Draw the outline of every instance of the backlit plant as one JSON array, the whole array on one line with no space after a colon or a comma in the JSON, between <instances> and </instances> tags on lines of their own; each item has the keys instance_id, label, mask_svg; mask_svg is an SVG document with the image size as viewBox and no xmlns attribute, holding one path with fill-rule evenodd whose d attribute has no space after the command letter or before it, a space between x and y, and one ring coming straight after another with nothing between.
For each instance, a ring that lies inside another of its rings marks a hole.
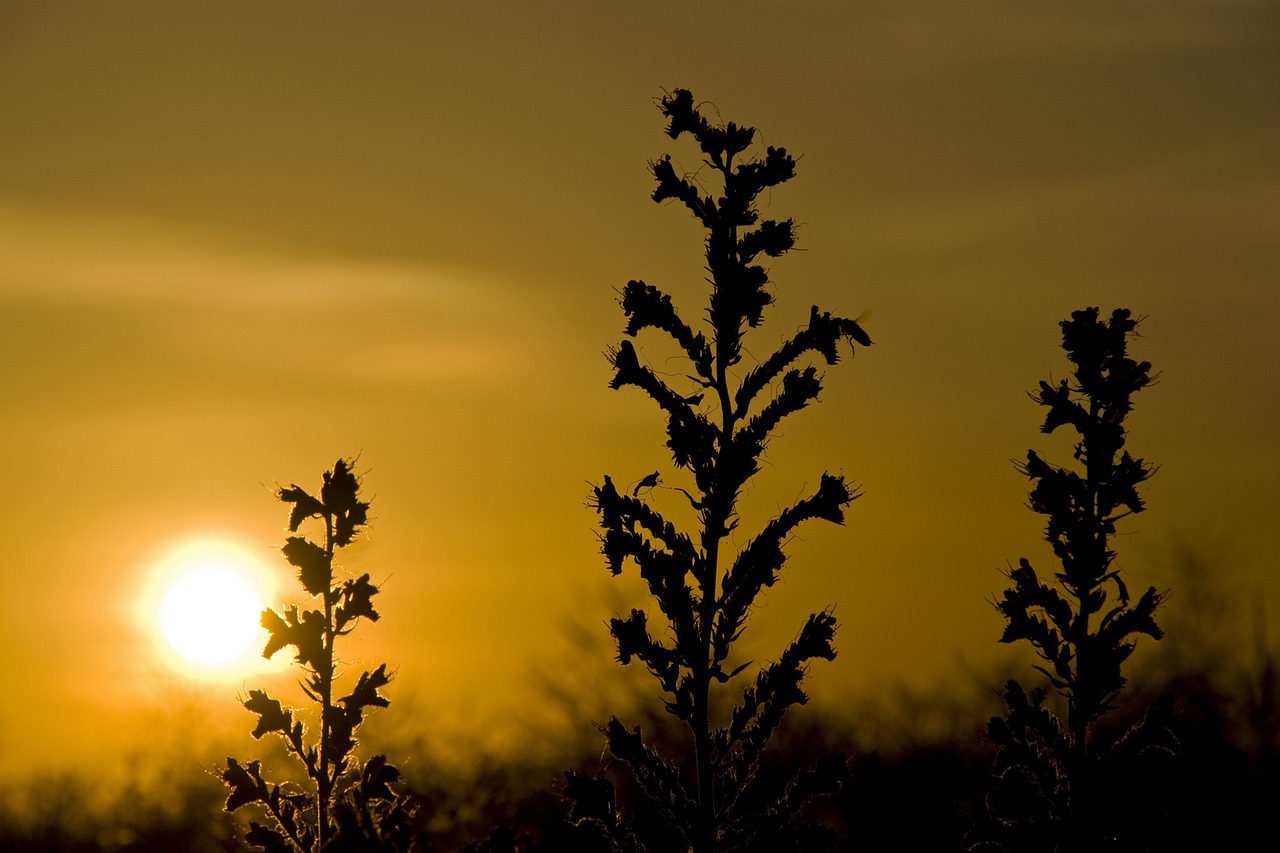
<instances>
[{"instance_id":1,"label":"backlit plant","mask_svg":"<svg viewBox=\"0 0 1280 853\"><path fill-rule=\"evenodd\" d=\"M297 666L302 670L301 689L314 708L315 726L304 725L302 714L260 690L250 690L243 706L258 717L253 738L276 735L305 771L306 784L269 782L264 778L260 760L242 764L232 757L219 775L232 790L224 806L229 813L252 803L266 810L271 826L252 821L245 840L267 851L406 850L411 846L411 815L406 800L392 792L400 772L380 754L361 764L355 755L358 730L369 708L388 707L388 699L379 691L391 681L384 664L361 674L345 695L340 695L337 641L352 632L361 619L375 621L380 617L371 600L378 591L367 573L355 578L338 576L334 560L338 550L351 544L366 523L369 504L359 498L359 482L347 461L339 460L324 476L318 497L295 485L280 490L277 497L290 506L288 529L294 534L310 519L318 520L323 536L315 542L302 535L289 536L280 551L297 572L297 578L313 607L292 605L282 613L264 609L261 622L270 634L263 653L268 658L288 647L294 649Z\"/></svg>"},{"instance_id":2,"label":"backlit plant","mask_svg":"<svg viewBox=\"0 0 1280 853\"><path fill-rule=\"evenodd\" d=\"M667 449L689 487L677 487L696 519L695 529L682 531L647 499L661 480L656 473L640 480L636 488L619 490L608 475L589 501L599 514L603 555L614 576L633 564L646 584L657 610L636 609L610 623L619 662L641 661L662 688L666 710L688 727L692 768L681 768L679 756L663 756L615 717L603 727L610 752L628 765L652 812L695 853L745 849L782 850L803 843L800 809L813 795L834 790L844 771L844 760L834 756L781 781L756 774L761 754L789 707L808 701L800 686L811 660L834 658L835 619L830 610L812 614L777 660L759 670L731 711L717 698L750 663L730 666L731 649L742 635L759 593L776 582L785 560L784 547L801 523L816 518L839 524L856 493L842 475L823 473L816 490L768 522L734 554L727 539L739 529L739 502L780 422L817 399L823 385L813 355L835 365L841 341L868 347L871 341L856 321L811 308L807 323L763 360L748 363L745 340L773 300L768 272L757 260L782 256L795 245L795 222L761 219L756 203L760 194L794 177L796 160L782 148L767 147L761 157L746 156L756 130L731 123L715 127L701 114L690 91L678 90L660 100L671 139L690 133L720 191L707 196L697 178L679 175L669 155L649 164L657 184L653 200L681 202L706 229L705 256L711 289L706 326L698 330L680 318L669 294L641 281L628 281L621 298L628 338L609 351L613 388L638 387L660 407L666 419ZM567 793L575 802L574 815L617 850L659 849L658 835L617 811L610 781L571 773ZM645 364L630 339L647 330L667 336L680 351L684 377L677 388Z\"/></svg>"},{"instance_id":3,"label":"backlit plant","mask_svg":"<svg viewBox=\"0 0 1280 853\"><path fill-rule=\"evenodd\" d=\"M1052 465L1032 449L1020 471L1032 481L1029 508L1049 518L1044 534L1060 567L1045 581L1025 557L1008 575L1013 584L996 604L1007 624L1000 642L1029 641L1043 663L1036 666L1066 702L1065 724L1044 705L1048 692L1040 686L1029 691L1014 679L1006 684L1007 717L992 718L988 732L997 749L995 786L988 798L989 825L980 829L974 849L1049 850L1077 851L1115 849L1124 843L1125 804L1121 801L1124 772L1140 754L1171 749L1172 737L1163 723L1164 708L1160 705L1114 743L1096 743L1095 725L1114 705L1126 682L1121 670L1142 634L1158 640L1163 635L1154 618L1163 596L1150 586L1136 601L1130 595L1112 547L1117 522L1146 508L1138 489L1153 474L1153 467L1127 451L1125 421L1132 408L1132 396L1152 383L1151 364L1132 360L1126 348L1138 325L1128 310L1119 309L1103 320L1097 308L1087 308L1062 323L1062 346L1073 366L1070 379L1041 383L1032 398L1047 410L1041 432L1050 433L1067 426L1077 434L1073 467Z\"/></svg>"}]
</instances>

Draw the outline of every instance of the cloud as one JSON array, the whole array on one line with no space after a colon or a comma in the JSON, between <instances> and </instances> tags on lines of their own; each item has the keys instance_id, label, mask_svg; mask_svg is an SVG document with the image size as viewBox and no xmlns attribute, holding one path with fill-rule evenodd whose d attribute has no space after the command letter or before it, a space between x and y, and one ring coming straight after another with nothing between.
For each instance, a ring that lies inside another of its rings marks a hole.
<instances>
[{"instance_id":1,"label":"cloud","mask_svg":"<svg viewBox=\"0 0 1280 853\"><path fill-rule=\"evenodd\" d=\"M497 298L499 285L470 277L464 282L458 272L409 265L267 251L151 222L64 217L0 200L0 296L38 293L41 297L128 301L153 300L197 306L231 305L258 309L305 304L327 306L350 301L354 297L374 304L409 301L449 310Z\"/></svg>"},{"instance_id":2,"label":"cloud","mask_svg":"<svg viewBox=\"0 0 1280 853\"><path fill-rule=\"evenodd\" d=\"M64 356L133 361L131 374L162 372L182 361L197 375L200 363L299 380L309 370L320 370L331 379L370 383L493 378L520 374L537 364L539 349L520 342L539 306L529 289L470 271L345 257L270 251L154 223L62 217L0 202L0 303L44 320L43 329L17 329L8 346L28 353L54 349ZM31 335L26 348L18 341Z\"/></svg>"}]
</instances>

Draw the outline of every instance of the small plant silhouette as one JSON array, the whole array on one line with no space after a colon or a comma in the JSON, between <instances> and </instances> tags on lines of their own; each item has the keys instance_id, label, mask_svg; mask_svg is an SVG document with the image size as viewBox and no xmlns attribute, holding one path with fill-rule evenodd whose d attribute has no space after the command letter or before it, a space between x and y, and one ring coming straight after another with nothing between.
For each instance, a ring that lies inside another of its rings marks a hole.
<instances>
[{"instance_id":1,"label":"small plant silhouette","mask_svg":"<svg viewBox=\"0 0 1280 853\"><path fill-rule=\"evenodd\" d=\"M657 183L653 200L678 199L706 228L705 257L710 276L709 333L696 330L679 317L669 295L641 281L629 281L620 298L630 339L649 328L667 334L684 354L687 387L677 390L645 364L629 339L608 350L614 389L635 385L657 403L667 418L667 445L676 468L692 475L691 489L676 488L698 519L695 533L682 532L646 499L660 482L658 473L647 475L634 488L619 490L607 475L589 500L599 515L603 556L614 576L630 561L637 567L660 611L661 629L654 631L650 612L640 609L610 622L620 664L640 660L662 687L667 711L686 725L692 740L692 780L614 716L603 728L611 754L626 763L648 802L645 811L666 824L666 835L618 813L611 781L570 773L566 793L575 803L572 817L615 850L665 849L671 843L687 844L695 853L744 849L783 850L804 842L799 810L813 796L835 790L844 771L844 759L831 756L797 772L791 780L761 779L756 772L761 754L789 707L808 701L800 686L810 660L833 659L836 621L829 610L811 615L795 640L776 661L762 668L722 724L713 718L717 692L751 664L729 668L730 649L742 635L757 595L777 580L785 559L784 547L799 524L814 518L842 524L845 510L858 495L842 476L824 473L816 490L775 517L734 555L728 554L728 537L737 529L743 488L758 471L772 433L783 419L805 408L822 391L821 375L807 360L814 353L835 365L841 341L869 347L871 340L857 322L811 308L808 323L759 364L744 365L744 339L773 301L766 269L755 262L762 254L774 259L794 248L795 223L759 218L757 196L794 177L795 159L783 148L766 147L763 158L740 157L751 147L756 130L731 123L715 127L701 114L689 90L677 90L660 100L671 139L690 133L723 190L717 199L704 194L696 180L678 175L669 155L649 164Z\"/></svg>"},{"instance_id":2,"label":"small plant silhouette","mask_svg":"<svg viewBox=\"0 0 1280 853\"><path fill-rule=\"evenodd\" d=\"M1043 580L1025 557L1008 574L1013 584L995 605L1008 622L1000 642L1028 641L1044 663L1036 667L1067 702L1066 725L1045 706L1045 688L1026 689L1015 679L1006 684L1007 717L992 718L987 733L997 748L995 785L987 801L989 823L981 828L972 849L1052 850L1073 851L1122 849L1119 803L1109 802L1108 788L1118 783L1125 765L1149 750L1168 751L1173 743L1160 702L1118 741L1105 746L1095 743L1094 725L1112 708L1126 682L1121 667L1135 649L1139 634L1159 640L1163 635L1153 616L1163 597L1153 586L1134 601L1116 565L1111 542L1118 521L1146 508L1137 488L1153 474L1155 468L1126 451L1125 420L1132 408L1132 396L1152 383L1151 364L1131 359L1126 347L1138 324L1127 309L1117 309L1104 321L1096 308L1086 308L1062 323L1062 346L1072 364L1072 379L1041 383L1031 399L1048 409L1041 431L1047 434L1067 425L1078 434L1073 453L1079 469L1051 465L1032 449L1018 469L1032 481L1029 508L1048 517L1045 537L1060 565L1051 583Z\"/></svg>"},{"instance_id":3,"label":"small plant silhouette","mask_svg":"<svg viewBox=\"0 0 1280 853\"><path fill-rule=\"evenodd\" d=\"M351 633L361 619L375 621L380 618L371 601L378 590L368 575L342 579L335 577L336 550L350 545L366 522L369 504L359 499L359 483L348 461L340 460L325 474L318 498L295 484L277 494L290 508L288 528L294 535L309 518L323 522L323 542L314 542L302 535L289 536L281 550L309 598L319 598L320 609L263 610L262 623L270 634L263 653L268 658L290 646L304 674L299 686L315 707L320 729L311 739L299 714L262 690L250 690L242 705L258 717L253 738L276 734L306 771L307 785L267 783L257 760L242 765L232 757L218 776L232 789L224 807L229 813L251 803L262 806L275 827L252 822L245 840L267 851L409 850L412 835L411 806L391 789L401 774L382 754L361 765L355 756L358 729L368 708L387 707L390 701L378 691L391 681L384 664L362 673L348 695L334 699L338 677L337 639Z\"/></svg>"}]
</instances>

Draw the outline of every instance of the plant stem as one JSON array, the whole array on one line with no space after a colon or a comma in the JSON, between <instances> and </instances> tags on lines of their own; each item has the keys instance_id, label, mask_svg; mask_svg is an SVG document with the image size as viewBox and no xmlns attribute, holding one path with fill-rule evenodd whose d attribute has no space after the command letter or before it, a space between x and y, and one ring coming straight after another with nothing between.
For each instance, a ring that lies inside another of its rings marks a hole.
<instances>
[{"instance_id":1,"label":"plant stem","mask_svg":"<svg viewBox=\"0 0 1280 853\"><path fill-rule=\"evenodd\" d=\"M731 447L736 423L729 386L728 371L731 353L727 351L727 341L737 335L727 335L722 328L716 334L716 371L715 386L721 411L721 431L711 495L707 496L707 509L704 515L704 540L706 571L701 581L701 614L699 640L698 671L694 673L694 711L691 721L694 737L698 790L699 820L691 840L695 853L716 853L718 832L715 793L715 771L712 758L712 737L709 706L711 671L714 666L712 640L714 624L717 613L717 590L720 577L719 564L720 545L726 533L735 498L728 490L729 473L725 468L725 457ZM727 245L736 246L736 229L730 227ZM733 263L735 251L729 249L727 262Z\"/></svg>"},{"instance_id":2,"label":"plant stem","mask_svg":"<svg viewBox=\"0 0 1280 853\"><path fill-rule=\"evenodd\" d=\"M693 661L698 668L694 671L693 712L690 723L693 732L698 790L698 823L693 829L694 836L691 840L695 853L715 853L717 831L715 817L714 787L715 775L711 753L712 743L709 707L712 660L712 639L717 599L717 584L719 577L719 546L727 523L728 502L723 495L724 476L721 470L723 454L733 426L731 410L727 407L728 395L724 367L722 361L718 368L717 387L725 414L719 457L716 461L716 475L713 482L714 493L708 496L704 520L705 571L700 581L701 605L698 655Z\"/></svg>"},{"instance_id":3,"label":"plant stem","mask_svg":"<svg viewBox=\"0 0 1280 853\"><path fill-rule=\"evenodd\" d=\"M328 570L324 593L324 626L325 634L321 676L321 734L319 746L319 776L317 780L317 849L322 851L328 839L329 805L333 783L329 770L331 735L330 709L332 704L332 687L334 668L334 641L332 567L334 552L334 530L332 514L325 514L326 536L325 555Z\"/></svg>"}]
</instances>

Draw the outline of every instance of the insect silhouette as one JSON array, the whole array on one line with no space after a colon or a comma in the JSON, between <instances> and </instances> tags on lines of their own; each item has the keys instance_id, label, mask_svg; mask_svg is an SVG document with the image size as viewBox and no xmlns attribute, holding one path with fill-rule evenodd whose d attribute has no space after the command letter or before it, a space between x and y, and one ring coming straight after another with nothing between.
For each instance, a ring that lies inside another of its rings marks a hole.
<instances>
[{"instance_id":1,"label":"insect silhouette","mask_svg":"<svg viewBox=\"0 0 1280 853\"><path fill-rule=\"evenodd\" d=\"M660 483L660 471L655 471L640 480L633 490L632 495L637 497L641 490L654 488Z\"/></svg>"}]
</instances>

